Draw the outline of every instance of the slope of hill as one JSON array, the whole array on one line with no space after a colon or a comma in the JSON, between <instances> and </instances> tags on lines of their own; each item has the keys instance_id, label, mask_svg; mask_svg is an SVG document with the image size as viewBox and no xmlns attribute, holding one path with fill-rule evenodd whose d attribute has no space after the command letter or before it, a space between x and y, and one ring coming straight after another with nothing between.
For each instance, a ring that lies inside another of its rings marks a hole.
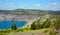
<instances>
[{"instance_id":1,"label":"slope of hill","mask_svg":"<svg viewBox=\"0 0 60 35\"><path fill-rule=\"evenodd\" d=\"M0 13L18 13L18 15L20 11L20 14L48 14L46 13L51 14L60 14L60 11L56 11L46 10L42 10L30 9L17 9L13 10L0 10Z\"/></svg>"}]
</instances>

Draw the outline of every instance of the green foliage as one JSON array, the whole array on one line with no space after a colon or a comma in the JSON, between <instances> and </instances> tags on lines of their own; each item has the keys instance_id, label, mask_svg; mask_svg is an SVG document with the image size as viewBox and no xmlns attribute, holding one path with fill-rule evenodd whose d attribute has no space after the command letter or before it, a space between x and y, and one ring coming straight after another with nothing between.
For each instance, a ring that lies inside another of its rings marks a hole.
<instances>
[{"instance_id":1,"label":"green foliage","mask_svg":"<svg viewBox=\"0 0 60 35\"><path fill-rule=\"evenodd\" d=\"M34 21L31 25L30 29L33 30L37 29L36 28L35 22Z\"/></svg>"},{"instance_id":2,"label":"green foliage","mask_svg":"<svg viewBox=\"0 0 60 35\"><path fill-rule=\"evenodd\" d=\"M15 23L14 23L11 28L12 30L16 30L17 28Z\"/></svg>"},{"instance_id":3,"label":"green foliage","mask_svg":"<svg viewBox=\"0 0 60 35\"><path fill-rule=\"evenodd\" d=\"M49 28L51 25L51 20L49 19L47 19L42 25L43 28Z\"/></svg>"},{"instance_id":4,"label":"green foliage","mask_svg":"<svg viewBox=\"0 0 60 35\"><path fill-rule=\"evenodd\" d=\"M8 35L8 33L0 33L0 35Z\"/></svg>"},{"instance_id":5,"label":"green foliage","mask_svg":"<svg viewBox=\"0 0 60 35\"><path fill-rule=\"evenodd\" d=\"M44 18L45 17L41 18L33 22L31 25L31 27L30 27L32 30L35 30L35 29L49 28L51 26L51 21L50 18L46 18L46 17ZM46 20L44 21L44 20ZM44 18L44 19L43 18ZM46 18L46 19L45 18Z\"/></svg>"},{"instance_id":6,"label":"green foliage","mask_svg":"<svg viewBox=\"0 0 60 35\"><path fill-rule=\"evenodd\" d=\"M56 29L60 29L60 16L57 18L56 17L55 23L54 21Z\"/></svg>"}]
</instances>

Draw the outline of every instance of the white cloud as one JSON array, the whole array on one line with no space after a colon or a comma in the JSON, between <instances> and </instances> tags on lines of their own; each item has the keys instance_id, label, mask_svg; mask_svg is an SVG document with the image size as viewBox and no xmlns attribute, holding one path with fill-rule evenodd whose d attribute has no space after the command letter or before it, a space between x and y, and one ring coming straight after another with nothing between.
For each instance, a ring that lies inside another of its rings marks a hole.
<instances>
[{"instance_id":1,"label":"white cloud","mask_svg":"<svg viewBox=\"0 0 60 35\"><path fill-rule=\"evenodd\" d=\"M12 8L16 7L14 5L10 5L11 9Z\"/></svg>"},{"instance_id":2,"label":"white cloud","mask_svg":"<svg viewBox=\"0 0 60 35\"><path fill-rule=\"evenodd\" d=\"M51 4L55 5L58 3L55 2Z\"/></svg>"},{"instance_id":3,"label":"white cloud","mask_svg":"<svg viewBox=\"0 0 60 35\"><path fill-rule=\"evenodd\" d=\"M26 8L28 6L25 4L23 4L18 7L20 8Z\"/></svg>"},{"instance_id":4,"label":"white cloud","mask_svg":"<svg viewBox=\"0 0 60 35\"><path fill-rule=\"evenodd\" d=\"M38 9L42 8L41 7L41 5L39 4L33 4L33 8Z\"/></svg>"},{"instance_id":5,"label":"white cloud","mask_svg":"<svg viewBox=\"0 0 60 35\"><path fill-rule=\"evenodd\" d=\"M60 4L56 2L52 2L54 3L51 3L46 6L47 8L45 9L54 10L60 10Z\"/></svg>"},{"instance_id":6,"label":"white cloud","mask_svg":"<svg viewBox=\"0 0 60 35\"><path fill-rule=\"evenodd\" d=\"M40 7L40 4L36 4L33 6Z\"/></svg>"}]
</instances>

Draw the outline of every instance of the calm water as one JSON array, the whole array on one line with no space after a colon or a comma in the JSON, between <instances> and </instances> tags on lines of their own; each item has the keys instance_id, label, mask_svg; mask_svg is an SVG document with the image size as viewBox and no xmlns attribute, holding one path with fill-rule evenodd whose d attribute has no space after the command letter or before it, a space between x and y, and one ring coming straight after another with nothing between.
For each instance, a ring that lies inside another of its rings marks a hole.
<instances>
[{"instance_id":1,"label":"calm water","mask_svg":"<svg viewBox=\"0 0 60 35\"><path fill-rule=\"evenodd\" d=\"M12 24L16 23L16 27L18 28L23 26L27 24L27 22L21 21L12 21L14 20L10 21L5 21L7 20L3 21L0 21L0 29L2 29L11 28L12 26Z\"/></svg>"}]
</instances>

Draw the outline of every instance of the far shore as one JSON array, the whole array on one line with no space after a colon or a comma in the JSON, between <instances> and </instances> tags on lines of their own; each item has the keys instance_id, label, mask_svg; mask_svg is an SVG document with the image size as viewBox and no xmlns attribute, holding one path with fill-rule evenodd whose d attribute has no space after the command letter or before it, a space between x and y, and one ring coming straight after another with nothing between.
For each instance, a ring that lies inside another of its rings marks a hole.
<instances>
[{"instance_id":1,"label":"far shore","mask_svg":"<svg viewBox=\"0 0 60 35\"><path fill-rule=\"evenodd\" d=\"M38 19L31 20L28 22L27 23L25 26L18 28L19 29L27 27L28 24L29 26L29 28L32 23L33 22L39 19L41 17L36 18ZM7 30L5 29L0 29L1 30ZM10 28L9 30L11 30Z\"/></svg>"}]
</instances>

